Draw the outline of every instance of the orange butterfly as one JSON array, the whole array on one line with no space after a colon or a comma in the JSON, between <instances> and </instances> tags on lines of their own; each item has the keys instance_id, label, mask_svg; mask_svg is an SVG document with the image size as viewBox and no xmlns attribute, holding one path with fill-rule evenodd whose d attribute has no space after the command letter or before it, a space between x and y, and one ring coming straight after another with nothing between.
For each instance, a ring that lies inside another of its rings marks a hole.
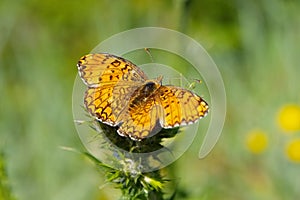
<instances>
[{"instance_id":1,"label":"orange butterfly","mask_svg":"<svg viewBox=\"0 0 300 200\"><path fill-rule=\"evenodd\" d=\"M89 113L101 122L118 128L117 133L122 136L128 136L134 140L140 140L158 133L163 128L171 128L194 123L199 119L205 116L208 111L208 104L200 97L196 94L188 90L179 87L167 85L165 86L161 84L162 76L154 80L149 80L142 70L129 61L123 58L109 54L101 53L95 54L88 54L79 59L78 66L79 74L84 83L88 86L84 99L84 103Z\"/></svg>"}]
</instances>

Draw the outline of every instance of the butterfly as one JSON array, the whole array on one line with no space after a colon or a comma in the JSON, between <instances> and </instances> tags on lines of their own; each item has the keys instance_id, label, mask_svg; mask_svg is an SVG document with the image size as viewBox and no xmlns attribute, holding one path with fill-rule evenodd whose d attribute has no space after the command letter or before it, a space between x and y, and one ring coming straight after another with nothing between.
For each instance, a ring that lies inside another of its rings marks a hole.
<instances>
[{"instance_id":1,"label":"butterfly","mask_svg":"<svg viewBox=\"0 0 300 200\"><path fill-rule=\"evenodd\" d=\"M116 127L119 135L129 137L133 140L141 140L150 137L159 132L162 128L167 129L195 123L208 113L208 104L199 96L191 91L180 87L169 85L162 85L162 77L150 80L141 69L131 62L121 57L105 53L95 53L86 55L80 58L77 65L79 74L84 83L88 87L85 93L84 104L89 114L99 121L112 127Z\"/></svg>"}]
</instances>

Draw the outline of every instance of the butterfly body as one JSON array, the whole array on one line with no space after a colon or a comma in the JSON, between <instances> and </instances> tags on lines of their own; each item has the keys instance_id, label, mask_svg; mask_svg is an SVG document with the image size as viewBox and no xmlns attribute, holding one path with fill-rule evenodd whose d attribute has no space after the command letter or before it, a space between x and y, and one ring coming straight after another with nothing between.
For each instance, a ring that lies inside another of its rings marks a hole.
<instances>
[{"instance_id":1,"label":"butterfly body","mask_svg":"<svg viewBox=\"0 0 300 200\"><path fill-rule=\"evenodd\" d=\"M138 105L146 101L148 100L146 99L152 98L155 94L156 90L161 86L160 84L154 81L147 81L144 85L140 86L132 95L132 99L129 103L131 106L131 104L136 105L134 104Z\"/></svg>"},{"instance_id":2,"label":"butterfly body","mask_svg":"<svg viewBox=\"0 0 300 200\"><path fill-rule=\"evenodd\" d=\"M137 66L123 58L109 54L102 54L89 54L81 58L78 63L79 74L83 81L88 87L85 95L84 102L85 106L90 114L100 121L111 126L118 127L118 135L127 136L134 140L140 140L153 135L163 128L172 128L193 123L207 114L208 110L208 105L202 98L190 91L176 86L166 86L161 84L162 76L150 81L147 77Z\"/></svg>"}]
</instances>

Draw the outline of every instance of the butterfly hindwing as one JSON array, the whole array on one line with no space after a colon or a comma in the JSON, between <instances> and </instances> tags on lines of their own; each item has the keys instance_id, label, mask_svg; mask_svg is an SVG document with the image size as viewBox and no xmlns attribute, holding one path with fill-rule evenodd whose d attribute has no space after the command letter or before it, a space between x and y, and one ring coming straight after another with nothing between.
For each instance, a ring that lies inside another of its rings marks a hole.
<instances>
[{"instance_id":1,"label":"butterfly hindwing","mask_svg":"<svg viewBox=\"0 0 300 200\"><path fill-rule=\"evenodd\" d=\"M160 106L162 111L162 115L160 121L163 128L171 128L183 125L194 123L200 118L206 115L208 111L208 106L206 102L202 98L190 91L179 87L173 86L161 86L157 92L156 98Z\"/></svg>"},{"instance_id":2,"label":"butterfly hindwing","mask_svg":"<svg viewBox=\"0 0 300 200\"><path fill-rule=\"evenodd\" d=\"M160 115L159 110L155 103L154 98L150 97L146 101L140 102L136 105L137 104L130 104L129 107L124 114L122 118L123 123L122 124L118 130L118 133L122 135L126 135L135 140L139 140L150 136L154 134L155 134L156 127L157 128L159 129L161 127L157 127L159 116Z\"/></svg>"},{"instance_id":3,"label":"butterfly hindwing","mask_svg":"<svg viewBox=\"0 0 300 200\"><path fill-rule=\"evenodd\" d=\"M126 110L128 102L131 97L133 93L139 85L121 85L123 86L116 85L113 87L109 85L104 85L104 86L93 88L95 87L89 87L86 91L84 101L85 106L90 114L95 117L100 121L109 125L114 126L118 125L121 121L120 117L122 112Z\"/></svg>"}]
</instances>

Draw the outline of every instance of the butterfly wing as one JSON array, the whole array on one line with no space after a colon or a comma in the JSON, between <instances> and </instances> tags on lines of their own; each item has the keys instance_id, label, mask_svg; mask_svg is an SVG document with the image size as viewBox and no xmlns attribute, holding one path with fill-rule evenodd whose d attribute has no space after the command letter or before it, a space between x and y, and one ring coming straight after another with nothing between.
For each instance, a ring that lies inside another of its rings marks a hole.
<instances>
[{"instance_id":1,"label":"butterfly wing","mask_svg":"<svg viewBox=\"0 0 300 200\"><path fill-rule=\"evenodd\" d=\"M113 126L117 126L120 121L120 115L127 106L129 100L132 94L136 87L137 86L129 86L115 87L107 86L103 86L95 88L91 87L86 90L84 101L84 104L90 114L95 117L100 121L104 123Z\"/></svg>"},{"instance_id":2,"label":"butterfly wing","mask_svg":"<svg viewBox=\"0 0 300 200\"><path fill-rule=\"evenodd\" d=\"M122 58L108 54L88 54L80 59L77 66L78 66L79 74L84 83L88 86L88 88L85 94L84 103L89 113L100 121L110 125L115 126L120 122L119 117L123 110L126 106L132 93L147 79L146 75L134 64Z\"/></svg>"},{"instance_id":3,"label":"butterfly wing","mask_svg":"<svg viewBox=\"0 0 300 200\"><path fill-rule=\"evenodd\" d=\"M131 82L140 83L144 82L147 78L145 74L135 65L129 61L123 58L109 54L99 53L97 54L89 54L84 56L80 58L77 65L80 77L87 86L92 87L98 87L104 85L112 85L112 86L117 84L122 85L118 82L124 82L121 84L126 84L126 82Z\"/></svg>"},{"instance_id":4,"label":"butterfly wing","mask_svg":"<svg viewBox=\"0 0 300 200\"><path fill-rule=\"evenodd\" d=\"M179 87L171 86L162 86L157 90L156 97L156 101L160 107L161 113L160 123L163 128L173 128L178 126L191 124L196 122L199 119L203 117L207 114L208 110L208 104L200 97L194 93L188 90Z\"/></svg>"},{"instance_id":5,"label":"butterfly wing","mask_svg":"<svg viewBox=\"0 0 300 200\"><path fill-rule=\"evenodd\" d=\"M120 135L129 136L131 139L136 140L140 140L144 138L148 137L154 134L159 131L161 127L157 127L158 123L159 115L159 108L155 103L155 101L153 97L149 97L146 101L142 101L137 104L130 104L130 105L127 110L122 117L122 121L123 121L122 125L119 127L118 132Z\"/></svg>"}]
</instances>

